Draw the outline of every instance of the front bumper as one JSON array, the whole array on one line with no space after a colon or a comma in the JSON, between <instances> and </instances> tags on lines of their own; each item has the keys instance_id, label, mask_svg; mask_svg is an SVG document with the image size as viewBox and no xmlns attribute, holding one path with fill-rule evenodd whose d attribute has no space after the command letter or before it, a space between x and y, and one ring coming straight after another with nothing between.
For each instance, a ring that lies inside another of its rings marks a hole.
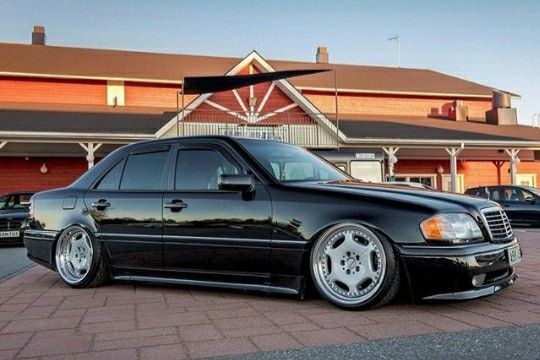
<instances>
[{"instance_id":1,"label":"front bumper","mask_svg":"<svg viewBox=\"0 0 540 360\"><path fill-rule=\"evenodd\" d=\"M23 239L24 235L23 231L20 231L20 235L17 237L1 237L0 240L0 245L9 245L18 244L22 245L23 243Z\"/></svg>"},{"instance_id":2,"label":"front bumper","mask_svg":"<svg viewBox=\"0 0 540 360\"><path fill-rule=\"evenodd\" d=\"M483 243L451 246L407 245L397 246L408 276L414 298L426 300L465 300L490 295L504 288L513 284L517 277L513 267L509 265L508 249L520 245L515 237L512 241L504 243Z\"/></svg>"}]
</instances>

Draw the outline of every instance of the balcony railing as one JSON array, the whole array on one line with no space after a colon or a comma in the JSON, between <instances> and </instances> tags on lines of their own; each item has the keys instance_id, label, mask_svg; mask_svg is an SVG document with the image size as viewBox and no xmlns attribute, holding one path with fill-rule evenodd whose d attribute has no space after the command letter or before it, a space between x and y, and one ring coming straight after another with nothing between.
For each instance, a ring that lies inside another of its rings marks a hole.
<instances>
[{"instance_id":1,"label":"balcony railing","mask_svg":"<svg viewBox=\"0 0 540 360\"><path fill-rule=\"evenodd\" d=\"M264 113L209 111L198 111L190 113L187 109L183 120L181 111L178 117L178 135L183 136L212 135L222 135L247 137L280 141L308 147L328 148L337 147L337 134L330 127L319 124L313 119L323 114L312 114L312 116L302 113Z\"/></svg>"}]
</instances>

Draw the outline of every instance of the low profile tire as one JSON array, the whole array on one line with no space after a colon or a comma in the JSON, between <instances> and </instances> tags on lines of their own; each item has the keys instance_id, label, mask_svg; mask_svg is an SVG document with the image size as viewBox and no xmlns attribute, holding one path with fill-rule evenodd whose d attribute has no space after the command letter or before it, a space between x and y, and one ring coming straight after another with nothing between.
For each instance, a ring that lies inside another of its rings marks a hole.
<instances>
[{"instance_id":1,"label":"low profile tire","mask_svg":"<svg viewBox=\"0 0 540 360\"><path fill-rule=\"evenodd\" d=\"M62 232L56 244L55 256L56 268L58 273L64 282L68 285L76 288L95 287L104 284L109 278L108 270L101 252L101 248L90 232L79 226L71 226Z\"/></svg>"},{"instance_id":2,"label":"low profile tire","mask_svg":"<svg viewBox=\"0 0 540 360\"><path fill-rule=\"evenodd\" d=\"M399 290L400 276L400 268L392 247L388 240L377 234L364 226L350 223L337 225L329 229L322 234L312 249L311 258L311 272L314 285L322 297L341 308L362 310L381 306L392 300Z\"/></svg>"}]
</instances>

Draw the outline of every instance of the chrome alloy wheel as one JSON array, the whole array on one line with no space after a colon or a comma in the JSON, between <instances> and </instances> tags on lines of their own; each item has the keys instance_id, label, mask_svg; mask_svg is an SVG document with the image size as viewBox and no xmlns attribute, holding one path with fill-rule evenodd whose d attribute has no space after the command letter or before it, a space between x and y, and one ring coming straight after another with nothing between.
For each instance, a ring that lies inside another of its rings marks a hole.
<instances>
[{"instance_id":1,"label":"chrome alloy wheel","mask_svg":"<svg viewBox=\"0 0 540 360\"><path fill-rule=\"evenodd\" d=\"M374 296L383 283L386 270L386 257L383 245L377 236L367 228L354 224L343 224L329 230L315 246L312 255L312 266L313 274L321 289L328 298L343 306L352 306L364 303Z\"/></svg>"},{"instance_id":2,"label":"chrome alloy wheel","mask_svg":"<svg viewBox=\"0 0 540 360\"><path fill-rule=\"evenodd\" d=\"M73 227L68 229L63 233L58 241L56 248L56 263L58 271L63 280L69 284L74 285L82 282L89 272L92 264L93 256L93 249L92 242L87 233L81 227Z\"/></svg>"}]
</instances>

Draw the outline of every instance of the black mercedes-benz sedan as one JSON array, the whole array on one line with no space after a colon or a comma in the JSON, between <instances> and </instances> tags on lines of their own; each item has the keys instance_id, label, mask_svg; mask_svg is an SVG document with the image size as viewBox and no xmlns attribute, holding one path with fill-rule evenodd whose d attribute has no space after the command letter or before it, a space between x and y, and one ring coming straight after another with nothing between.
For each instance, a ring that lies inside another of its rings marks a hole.
<instances>
[{"instance_id":1,"label":"black mercedes-benz sedan","mask_svg":"<svg viewBox=\"0 0 540 360\"><path fill-rule=\"evenodd\" d=\"M64 283L77 288L101 285L109 279L224 287L290 294L302 296L310 282L327 301L344 308L364 309L388 303L403 285L418 299L468 299L492 294L513 283L517 277L513 266L521 260L520 246L502 209L489 200L427 190L359 182L302 148L284 143L253 139L210 136L169 139L131 144L112 153L68 187L39 193L33 196L29 227L24 236L28 257L58 272Z\"/></svg>"},{"instance_id":2,"label":"black mercedes-benz sedan","mask_svg":"<svg viewBox=\"0 0 540 360\"><path fill-rule=\"evenodd\" d=\"M22 192L18 193L11 193L0 196L0 245L23 244L23 229L26 225L32 192Z\"/></svg>"}]
</instances>

